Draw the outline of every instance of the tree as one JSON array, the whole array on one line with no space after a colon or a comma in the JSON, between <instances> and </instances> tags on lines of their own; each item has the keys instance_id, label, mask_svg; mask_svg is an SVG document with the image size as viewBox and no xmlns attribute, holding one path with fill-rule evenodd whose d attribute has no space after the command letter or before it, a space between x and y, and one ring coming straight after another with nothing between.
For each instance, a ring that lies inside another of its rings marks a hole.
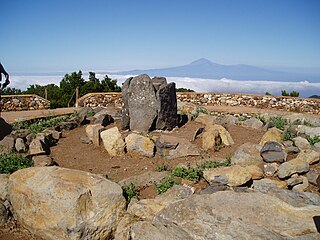
<instances>
[{"instance_id":1,"label":"tree","mask_svg":"<svg viewBox=\"0 0 320 240\"><path fill-rule=\"evenodd\" d=\"M4 95L13 95L20 94L23 92L19 89L13 88L8 87L4 89L2 89L1 94Z\"/></svg>"},{"instance_id":2,"label":"tree","mask_svg":"<svg viewBox=\"0 0 320 240\"><path fill-rule=\"evenodd\" d=\"M194 90L185 88L178 88L177 87L176 92L196 92Z\"/></svg>"},{"instance_id":3,"label":"tree","mask_svg":"<svg viewBox=\"0 0 320 240\"><path fill-rule=\"evenodd\" d=\"M292 91L290 94L291 97L299 97L299 92L295 91Z\"/></svg>"},{"instance_id":4,"label":"tree","mask_svg":"<svg viewBox=\"0 0 320 240\"><path fill-rule=\"evenodd\" d=\"M289 94L285 91L287 90L281 90L282 96L289 96Z\"/></svg>"},{"instance_id":5,"label":"tree","mask_svg":"<svg viewBox=\"0 0 320 240\"><path fill-rule=\"evenodd\" d=\"M101 83L103 87L103 92L120 92L121 90L121 86L120 88L117 84L117 80L112 80L112 79L107 76L109 75L105 75L104 79L101 82Z\"/></svg>"}]
</instances>

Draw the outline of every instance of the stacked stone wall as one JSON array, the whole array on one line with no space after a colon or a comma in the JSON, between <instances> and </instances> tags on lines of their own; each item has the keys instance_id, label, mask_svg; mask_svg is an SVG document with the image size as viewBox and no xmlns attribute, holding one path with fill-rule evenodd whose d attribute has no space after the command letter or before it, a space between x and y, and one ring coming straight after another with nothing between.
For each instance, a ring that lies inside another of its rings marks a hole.
<instances>
[{"instance_id":1,"label":"stacked stone wall","mask_svg":"<svg viewBox=\"0 0 320 240\"><path fill-rule=\"evenodd\" d=\"M2 95L0 105L1 105L1 109L3 112L8 111L13 111L32 110L36 110L49 109L50 107L50 101L36 95Z\"/></svg>"},{"instance_id":2,"label":"stacked stone wall","mask_svg":"<svg viewBox=\"0 0 320 240\"><path fill-rule=\"evenodd\" d=\"M179 101L190 102L201 105L235 106L253 107L263 109L272 109L296 112L316 114L320 114L320 99L303 98L299 98L278 96L262 95L240 94L214 93L187 93L177 92L177 99ZM122 102L121 95L120 93L92 93L84 96L78 100L78 106L81 107L86 106L90 107L105 106L121 106Z\"/></svg>"}]
</instances>

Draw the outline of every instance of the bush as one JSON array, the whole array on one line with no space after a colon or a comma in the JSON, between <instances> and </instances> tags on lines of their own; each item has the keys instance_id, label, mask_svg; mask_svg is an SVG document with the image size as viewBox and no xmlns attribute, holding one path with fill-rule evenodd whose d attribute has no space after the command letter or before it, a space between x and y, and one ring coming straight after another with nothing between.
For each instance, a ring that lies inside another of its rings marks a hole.
<instances>
[{"instance_id":1,"label":"bush","mask_svg":"<svg viewBox=\"0 0 320 240\"><path fill-rule=\"evenodd\" d=\"M284 126L287 125L288 125L288 121L285 119L281 117L277 116L278 117L274 117L270 119L274 126L279 129L282 130L284 130Z\"/></svg>"},{"instance_id":2,"label":"bush","mask_svg":"<svg viewBox=\"0 0 320 240\"><path fill-rule=\"evenodd\" d=\"M282 133L282 140L285 141L291 140L296 137L296 135L292 130L288 129Z\"/></svg>"},{"instance_id":3,"label":"bush","mask_svg":"<svg viewBox=\"0 0 320 240\"><path fill-rule=\"evenodd\" d=\"M165 164L163 164L159 166L154 170L158 172L166 171L170 170L170 169L169 165Z\"/></svg>"},{"instance_id":4,"label":"bush","mask_svg":"<svg viewBox=\"0 0 320 240\"><path fill-rule=\"evenodd\" d=\"M127 200L129 202L130 202L132 198L138 196L138 191L134 183L130 183L128 186L124 186L123 189L123 194Z\"/></svg>"},{"instance_id":5,"label":"bush","mask_svg":"<svg viewBox=\"0 0 320 240\"><path fill-rule=\"evenodd\" d=\"M27 168L33 166L33 161L21 155L15 154L1 154L0 157L0 173L12 173L20 169Z\"/></svg>"}]
</instances>

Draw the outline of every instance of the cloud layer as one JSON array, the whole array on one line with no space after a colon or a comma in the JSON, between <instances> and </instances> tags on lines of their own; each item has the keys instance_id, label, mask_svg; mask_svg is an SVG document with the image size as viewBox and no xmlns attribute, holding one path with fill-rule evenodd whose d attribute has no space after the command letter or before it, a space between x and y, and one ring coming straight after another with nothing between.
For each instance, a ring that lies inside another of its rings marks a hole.
<instances>
[{"instance_id":1,"label":"cloud layer","mask_svg":"<svg viewBox=\"0 0 320 240\"><path fill-rule=\"evenodd\" d=\"M308 97L315 94L320 96L320 83L298 82L287 82L265 81L242 81L227 79L212 79L172 77L167 77L167 82L175 82L177 87L189 88L199 92L215 92L238 93L247 93L263 94L268 92L274 95L281 95L281 90L292 91L298 91L301 97ZM59 83L63 77L62 75L50 76L43 75L45 76L11 76L11 83L10 87L13 87L24 90L30 85L34 84L45 85L50 83L59 84ZM108 76L113 79L117 79L120 86L130 75L111 75ZM104 75L97 73L95 77L102 79ZM84 78L87 79L88 75L84 73Z\"/></svg>"}]
</instances>

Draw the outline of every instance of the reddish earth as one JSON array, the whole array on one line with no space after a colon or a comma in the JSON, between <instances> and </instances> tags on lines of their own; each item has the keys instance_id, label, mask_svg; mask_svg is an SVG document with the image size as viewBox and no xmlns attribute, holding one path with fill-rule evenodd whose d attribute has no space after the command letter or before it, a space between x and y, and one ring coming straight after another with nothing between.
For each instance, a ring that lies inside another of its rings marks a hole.
<instances>
[{"instance_id":1,"label":"reddish earth","mask_svg":"<svg viewBox=\"0 0 320 240\"><path fill-rule=\"evenodd\" d=\"M116 182L132 176L141 174L148 171L155 171L156 168L165 164L172 168L180 164L195 163L204 159L217 160L225 159L233 154L238 147L245 142L258 143L264 133L262 130L258 130L232 125L226 125L227 128L235 142L234 146L222 148L215 152L211 151L207 153L202 157L187 157L176 159L164 159L157 156L152 158L133 156L128 154L120 157L111 157L102 146L98 147L91 144L85 144L81 142L80 138L86 135L85 130L86 126L82 126L71 131L65 131L62 136L57 145L51 148L51 155L56 163L61 167L76 169L89 172L103 175ZM11 222L5 226L0 227L0 240L25 240L30 239L41 240L33 236L28 232L14 223L15 222ZM190 122L184 126L168 134L174 136L181 137L192 140L194 132L197 128L203 126L199 123L195 122ZM140 198L153 198L156 194L156 185L140 189L139 188ZM188 182L195 187L197 192L208 185L203 179L197 184ZM108 127L119 126L120 123L117 121ZM200 146L201 142L199 138L193 142ZM125 136L129 132L124 132ZM155 136L160 133L154 133Z\"/></svg>"}]
</instances>

